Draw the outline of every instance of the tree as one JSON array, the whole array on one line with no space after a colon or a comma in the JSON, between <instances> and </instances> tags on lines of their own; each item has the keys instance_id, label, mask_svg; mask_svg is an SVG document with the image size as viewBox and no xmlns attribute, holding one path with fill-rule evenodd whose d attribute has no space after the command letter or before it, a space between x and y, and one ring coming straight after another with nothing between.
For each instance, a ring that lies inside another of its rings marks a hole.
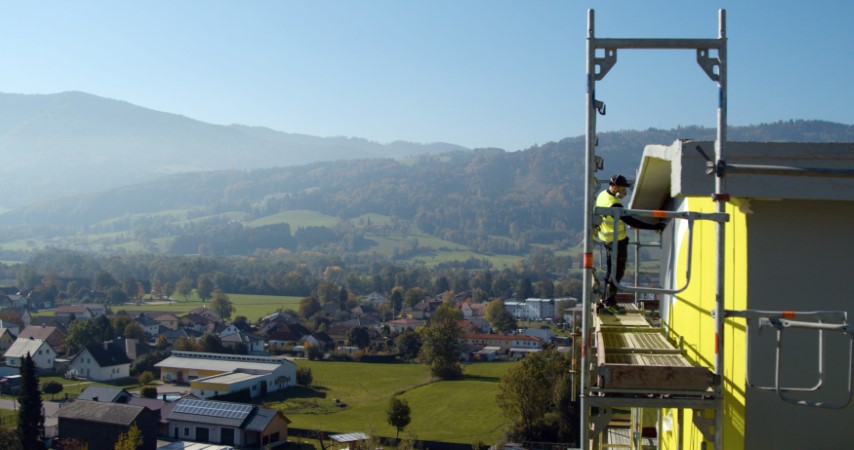
<instances>
[{"instance_id":1,"label":"tree","mask_svg":"<svg viewBox=\"0 0 854 450\"><path fill-rule=\"evenodd\" d=\"M300 301L299 308L299 313L302 318L308 319L315 315L317 312L321 311L322 307L318 301L312 297L305 297Z\"/></svg>"},{"instance_id":2,"label":"tree","mask_svg":"<svg viewBox=\"0 0 854 450\"><path fill-rule=\"evenodd\" d=\"M492 328L502 333L507 333L516 329L517 325L516 321L512 314L509 313L501 299L495 299L487 304L485 316Z\"/></svg>"},{"instance_id":3,"label":"tree","mask_svg":"<svg viewBox=\"0 0 854 450\"><path fill-rule=\"evenodd\" d=\"M127 432L120 435L119 438L114 447L115 450L136 450L142 446L143 442L143 436L136 423L137 422L133 422Z\"/></svg>"},{"instance_id":4,"label":"tree","mask_svg":"<svg viewBox=\"0 0 854 450\"><path fill-rule=\"evenodd\" d=\"M396 428L396 436L395 440L398 440L400 432L405 429L411 421L411 411L407 401L396 396L391 398L387 411L387 422L392 426Z\"/></svg>"},{"instance_id":5,"label":"tree","mask_svg":"<svg viewBox=\"0 0 854 450\"><path fill-rule=\"evenodd\" d=\"M296 373L296 380L299 385L304 386L310 386L313 380L313 376L311 368L307 367L298 367Z\"/></svg>"},{"instance_id":6,"label":"tree","mask_svg":"<svg viewBox=\"0 0 854 450\"><path fill-rule=\"evenodd\" d=\"M420 351L422 344L420 335L410 328L408 328L397 337L395 343L399 353L400 357L406 360L410 360L416 358Z\"/></svg>"},{"instance_id":7,"label":"tree","mask_svg":"<svg viewBox=\"0 0 854 450\"><path fill-rule=\"evenodd\" d=\"M23 449L30 449L45 448L43 443L45 432L44 426L45 418L43 414L43 406L39 384L39 378L36 372L35 364L28 353L23 359L20 371L21 379L20 391L17 399L19 403L17 433Z\"/></svg>"},{"instance_id":8,"label":"tree","mask_svg":"<svg viewBox=\"0 0 854 450\"><path fill-rule=\"evenodd\" d=\"M214 284L210 278L204 274L199 276L196 287L199 298L204 302L211 297L214 289Z\"/></svg>"},{"instance_id":9,"label":"tree","mask_svg":"<svg viewBox=\"0 0 854 450\"><path fill-rule=\"evenodd\" d=\"M461 331L457 324L459 311L447 304L442 304L435 312L428 323L421 331L422 344L421 353L421 359L430 366L432 375L440 379L451 379L458 378L462 373L462 367L459 362L461 351L461 345L459 341Z\"/></svg>"},{"instance_id":10,"label":"tree","mask_svg":"<svg viewBox=\"0 0 854 450\"><path fill-rule=\"evenodd\" d=\"M52 398L55 398L55 394L59 393L65 388L61 383L54 381L50 381L43 384L42 387L42 392L47 394L51 394Z\"/></svg>"},{"instance_id":11,"label":"tree","mask_svg":"<svg viewBox=\"0 0 854 450\"><path fill-rule=\"evenodd\" d=\"M404 303L410 308L414 306L420 302L424 299L424 290L418 287L414 287L407 290L404 295Z\"/></svg>"},{"instance_id":12,"label":"tree","mask_svg":"<svg viewBox=\"0 0 854 450\"><path fill-rule=\"evenodd\" d=\"M109 273L104 271L100 271L95 275L94 282L94 288L100 290L105 290L112 287L117 286L118 284L114 277Z\"/></svg>"},{"instance_id":13,"label":"tree","mask_svg":"<svg viewBox=\"0 0 854 450\"><path fill-rule=\"evenodd\" d=\"M213 292L213 299L211 303L211 309L221 317L224 319L230 318L235 309L227 294L218 289Z\"/></svg>"},{"instance_id":14,"label":"tree","mask_svg":"<svg viewBox=\"0 0 854 450\"><path fill-rule=\"evenodd\" d=\"M179 295L183 297L186 303L188 301L188 297L192 291L193 285L192 280L184 275L176 284L175 287L175 292Z\"/></svg>"},{"instance_id":15,"label":"tree","mask_svg":"<svg viewBox=\"0 0 854 450\"><path fill-rule=\"evenodd\" d=\"M519 282L517 294L517 299L524 300L533 297L534 293L533 285L529 277L525 276Z\"/></svg>"},{"instance_id":16,"label":"tree","mask_svg":"<svg viewBox=\"0 0 854 450\"><path fill-rule=\"evenodd\" d=\"M363 350L365 348L370 344L370 335L368 329L365 327L353 327L348 333L348 340L350 345L354 345Z\"/></svg>"},{"instance_id":17,"label":"tree","mask_svg":"<svg viewBox=\"0 0 854 450\"><path fill-rule=\"evenodd\" d=\"M67 354L72 355L87 345L93 343L101 343L101 336L98 329L92 321L88 320L75 320L70 323L64 343Z\"/></svg>"},{"instance_id":18,"label":"tree","mask_svg":"<svg viewBox=\"0 0 854 450\"><path fill-rule=\"evenodd\" d=\"M400 314L402 310L404 294L403 287L397 286L392 289L390 301L393 313L393 319L395 316L395 314Z\"/></svg>"},{"instance_id":19,"label":"tree","mask_svg":"<svg viewBox=\"0 0 854 450\"><path fill-rule=\"evenodd\" d=\"M446 276L442 275L436 279L434 288L436 293L441 294L449 290L450 286L449 282Z\"/></svg>"},{"instance_id":20,"label":"tree","mask_svg":"<svg viewBox=\"0 0 854 450\"><path fill-rule=\"evenodd\" d=\"M528 355L518 364L509 369L502 378L496 400L503 414L514 423L512 439L558 442L570 442L575 439L576 427L572 425L573 418L577 418L577 406L570 402L570 390L567 375L571 369L570 361L552 348L544 351Z\"/></svg>"},{"instance_id":21,"label":"tree","mask_svg":"<svg viewBox=\"0 0 854 450\"><path fill-rule=\"evenodd\" d=\"M132 322L125 326L122 336L129 339L136 339L142 342L147 342L148 338L144 330L140 324Z\"/></svg>"}]
</instances>

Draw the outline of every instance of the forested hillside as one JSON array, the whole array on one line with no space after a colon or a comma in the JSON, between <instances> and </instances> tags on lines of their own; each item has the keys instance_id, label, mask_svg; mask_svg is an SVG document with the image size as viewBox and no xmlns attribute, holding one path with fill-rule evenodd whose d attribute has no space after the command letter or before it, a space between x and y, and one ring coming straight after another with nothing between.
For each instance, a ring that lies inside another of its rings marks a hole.
<instances>
[{"instance_id":1,"label":"forested hillside","mask_svg":"<svg viewBox=\"0 0 854 450\"><path fill-rule=\"evenodd\" d=\"M0 216L7 239L49 239L89 233L126 233L147 244L146 251L188 254L248 255L259 249L316 250L340 253L364 251L371 245L364 237L378 227L359 218L368 213L386 216L392 220L382 229L405 232L415 230L443 240L464 245L478 253L527 254L535 243L561 248L575 244L582 219L584 137L574 137L515 152L487 149L420 156L408 160L372 159L318 163L295 167L187 173L121 188L39 204ZM600 134L598 151L605 159L604 179L615 173L633 174L645 144L670 144L677 138L713 139L715 130L690 127L671 130L624 131ZM854 141L854 127L824 122L794 121L730 129L730 140L783 141ZM298 227L273 221L261 227L265 219L292 210L308 210L337 219L337 224L312 227ZM150 242L161 238L159 246Z\"/></svg>"}]
</instances>

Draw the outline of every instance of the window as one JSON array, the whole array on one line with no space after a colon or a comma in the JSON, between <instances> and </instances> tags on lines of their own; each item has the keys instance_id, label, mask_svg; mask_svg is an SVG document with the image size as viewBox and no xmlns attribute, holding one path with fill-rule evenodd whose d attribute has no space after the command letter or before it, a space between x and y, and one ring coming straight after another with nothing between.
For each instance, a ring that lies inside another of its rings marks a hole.
<instances>
[{"instance_id":1,"label":"window","mask_svg":"<svg viewBox=\"0 0 854 450\"><path fill-rule=\"evenodd\" d=\"M190 428L186 427L184 429L184 434L185 436L189 436L189 429Z\"/></svg>"}]
</instances>

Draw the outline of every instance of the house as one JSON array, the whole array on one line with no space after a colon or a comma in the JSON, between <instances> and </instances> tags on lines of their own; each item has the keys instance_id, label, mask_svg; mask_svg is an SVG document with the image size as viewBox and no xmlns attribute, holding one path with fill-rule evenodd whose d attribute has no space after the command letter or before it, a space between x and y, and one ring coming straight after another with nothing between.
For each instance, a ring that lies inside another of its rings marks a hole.
<instances>
[{"instance_id":1,"label":"house","mask_svg":"<svg viewBox=\"0 0 854 450\"><path fill-rule=\"evenodd\" d=\"M190 339L195 340L201 337L203 333L192 328L180 328L175 330L168 329L160 333L160 336L163 336L168 344L173 345L182 338Z\"/></svg>"},{"instance_id":2,"label":"house","mask_svg":"<svg viewBox=\"0 0 854 450\"><path fill-rule=\"evenodd\" d=\"M421 319L425 320L430 318L435 311L443 302L442 300L437 300L428 300L417 303L405 313L407 317L415 319Z\"/></svg>"},{"instance_id":3,"label":"house","mask_svg":"<svg viewBox=\"0 0 854 450\"><path fill-rule=\"evenodd\" d=\"M264 353L264 338L261 336L250 332L240 331L239 332L228 334L221 338L221 341L224 346L232 348L236 348L240 345L243 344L250 354Z\"/></svg>"},{"instance_id":4,"label":"house","mask_svg":"<svg viewBox=\"0 0 854 450\"><path fill-rule=\"evenodd\" d=\"M520 335L480 334L468 334L463 337L463 341L468 344L477 348L490 347L497 347L499 352L519 356L525 353L540 351L543 349L543 340L535 337Z\"/></svg>"},{"instance_id":5,"label":"house","mask_svg":"<svg viewBox=\"0 0 854 450\"><path fill-rule=\"evenodd\" d=\"M266 336L266 342L270 350L283 350L289 347L292 347L304 339L308 332L305 334L300 333L290 326L283 326Z\"/></svg>"},{"instance_id":6,"label":"house","mask_svg":"<svg viewBox=\"0 0 854 450\"><path fill-rule=\"evenodd\" d=\"M187 312L187 315L197 315L202 316L211 321L217 323L222 323L223 321L222 317L218 314L205 306L196 308Z\"/></svg>"},{"instance_id":7,"label":"house","mask_svg":"<svg viewBox=\"0 0 854 450\"><path fill-rule=\"evenodd\" d=\"M15 338L20 334L20 330L24 327L15 322L5 321L0 318L0 328L3 328L9 331L11 335Z\"/></svg>"},{"instance_id":8,"label":"house","mask_svg":"<svg viewBox=\"0 0 854 450\"><path fill-rule=\"evenodd\" d=\"M191 394L200 399L206 399L222 395L235 393L244 390L248 392L250 398L265 396L272 390L278 390L273 372L243 369L238 369L234 371L196 379L191 382Z\"/></svg>"},{"instance_id":9,"label":"house","mask_svg":"<svg viewBox=\"0 0 854 450\"><path fill-rule=\"evenodd\" d=\"M155 350L155 347L137 339L127 338L118 338L111 341L124 351L128 358L132 361L143 355L147 354Z\"/></svg>"},{"instance_id":10,"label":"house","mask_svg":"<svg viewBox=\"0 0 854 450\"><path fill-rule=\"evenodd\" d=\"M0 327L0 352L4 353L11 347L12 343L16 340L16 336L13 335L8 328Z\"/></svg>"},{"instance_id":11,"label":"house","mask_svg":"<svg viewBox=\"0 0 854 450\"><path fill-rule=\"evenodd\" d=\"M139 429L143 439L142 445L138 448L142 450L155 450L157 446L157 438L159 417L157 413L145 407L124 404L78 400L63 405L58 412L58 439L73 439L87 443L89 450L113 450L121 434L127 433L130 426L135 423Z\"/></svg>"},{"instance_id":12,"label":"house","mask_svg":"<svg viewBox=\"0 0 854 450\"><path fill-rule=\"evenodd\" d=\"M82 304L68 305L64 305L60 306L55 309L55 316L60 317L73 317L77 319L90 319L106 315L106 308L104 304L90 303L80 303Z\"/></svg>"},{"instance_id":13,"label":"house","mask_svg":"<svg viewBox=\"0 0 854 450\"><path fill-rule=\"evenodd\" d=\"M129 377L131 362L121 345L111 342L105 342L101 344L90 344L81 349L71 360L68 367L79 376L98 381L106 381Z\"/></svg>"},{"instance_id":14,"label":"house","mask_svg":"<svg viewBox=\"0 0 854 450\"><path fill-rule=\"evenodd\" d=\"M851 335L823 332L824 352L816 344L822 340L814 328L789 328L780 331L782 356L777 373L777 330L772 328L759 335L758 320L775 312L781 317L793 317L793 322L814 322L805 311L836 311L849 317L852 309L849 267L839 263L854 251L854 239L849 239L854 218L854 179L843 174L854 172L854 143L726 142L725 164L739 165L751 174L725 169L726 197L719 202L710 195L715 189L715 177L706 175L706 161L697 149L713 154L714 142L679 140L670 145L651 145L644 148L629 209L714 213L720 205L728 216L727 222L695 221L690 240L687 220L673 219L661 237L663 248L660 262L662 287L671 290L687 285L682 292L661 294L660 302L661 323L671 341L679 340L689 362L713 370L716 357L723 356L722 449L769 448L780 449L845 448L854 422L854 406L838 407L850 398ZM702 419L690 408L676 414L673 409L661 411L679 432L666 432L659 438L663 448L700 448L703 444ZM733 315L723 321L721 339L712 313L717 307L718 272L724 287L720 293L726 311L752 311L758 316L750 321ZM723 271L718 271L718 226L723 228ZM836 403L838 409L804 406L803 402ZM819 379L821 390L808 391ZM840 320L823 319L823 326ZM775 379L780 380L779 389L774 389ZM690 280L685 276L690 262ZM788 389L804 386L800 392Z\"/></svg>"},{"instance_id":15,"label":"house","mask_svg":"<svg viewBox=\"0 0 854 450\"><path fill-rule=\"evenodd\" d=\"M248 323L243 321L234 322L225 327L219 332L219 336L222 338L230 334L241 332L251 332L251 327Z\"/></svg>"},{"instance_id":16,"label":"house","mask_svg":"<svg viewBox=\"0 0 854 450\"><path fill-rule=\"evenodd\" d=\"M25 327L30 325L32 317L28 310L25 308L0 308L0 319L4 322L11 322L16 324L22 329Z\"/></svg>"},{"instance_id":17,"label":"house","mask_svg":"<svg viewBox=\"0 0 854 450\"><path fill-rule=\"evenodd\" d=\"M142 312L133 318L133 322L139 324L147 335L152 337L157 336L160 332L160 323L151 317Z\"/></svg>"},{"instance_id":18,"label":"house","mask_svg":"<svg viewBox=\"0 0 854 450\"><path fill-rule=\"evenodd\" d=\"M35 367L42 370L53 370L56 359L56 353L47 341L41 339L19 338L14 341L10 347L4 354L7 365L13 367L21 367L23 359L28 353L33 360Z\"/></svg>"},{"instance_id":19,"label":"house","mask_svg":"<svg viewBox=\"0 0 854 450\"><path fill-rule=\"evenodd\" d=\"M24 338L28 338L41 339L47 341L51 346L59 352L63 351L64 345L64 341L66 334L63 330L55 326L35 325L31 325L21 330L19 337Z\"/></svg>"},{"instance_id":20,"label":"house","mask_svg":"<svg viewBox=\"0 0 854 450\"><path fill-rule=\"evenodd\" d=\"M177 330L180 325L180 319L173 314L169 313L165 313L157 315L152 318L159 323L161 327L171 330Z\"/></svg>"},{"instance_id":21,"label":"house","mask_svg":"<svg viewBox=\"0 0 854 450\"><path fill-rule=\"evenodd\" d=\"M240 370L261 372L273 374L270 378L273 382L268 388L268 393L296 384L296 365L288 359L263 356L240 355L181 351L173 351L169 357L154 365L161 369L161 380L170 383L187 383L197 379L234 372Z\"/></svg>"},{"instance_id":22,"label":"house","mask_svg":"<svg viewBox=\"0 0 854 450\"><path fill-rule=\"evenodd\" d=\"M179 327L184 328L191 328L203 333L212 330L219 323L213 320L212 320L206 316L198 314L187 314L179 318Z\"/></svg>"},{"instance_id":23,"label":"house","mask_svg":"<svg viewBox=\"0 0 854 450\"><path fill-rule=\"evenodd\" d=\"M109 386L93 385L89 385L81 392L77 398L77 400L86 400L98 402L117 403L127 404L133 396L129 392L122 388Z\"/></svg>"},{"instance_id":24,"label":"house","mask_svg":"<svg viewBox=\"0 0 854 450\"><path fill-rule=\"evenodd\" d=\"M416 330L426 324L426 320L422 320L410 318L403 318L388 322L389 326L392 331L400 333L408 329Z\"/></svg>"},{"instance_id":25,"label":"house","mask_svg":"<svg viewBox=\"0 0 854 450\"><path fill-rule=\"evenodd\" d=\"M264 325L269 324L275 322L293 324L299 323L299 319L295 316L291 314L284 312L279 311L277 312L266 316L261 319L261 324Z\"/></svg>"},{"instance_id":26,"label":"house","mask_svg":"<svg viewBox=\"0 0 854 450\"><path fill-rule=\"evenodd\" d=\"M158 436L168 436L169 433L167 417L172 408L177 404L177 401L168 401L161 399L154 399L131 396L127 403L128 405L145 407L157 413L159 419L158 428ZM162 445L159 449L163 449Z\"/></svg>"},{"instance_id":27,"label":"house","mask_svg":"<svg viewBox=\"0 0 854 450\"><path fill-rule=\"evenodd\" d=\"M311 345L318 349L322 352L331 351L334 347L334 342L328 334L324 332L317 332L304 337L301 343L303 345Z\"/></svg>"},{"instance_id":28,"label":"house","mask_svg":"<svg viewBox=\"0 0 854 450\"><path fill-rule=\"evenodd\" d=\"M249 404L205 400L183 399L178 401L167 416L171 438L228 445L239 447L272 447L287 441L288 427L289 421L280 411L265 409Z\"/></svg>"},{"instance_id":29,"label":"house","mask_svg":"<svg viewBox=\"0 0 854 450\"><path fill-rule=\"evenodd\" d=\"M461 310L465 319L470 319L474 317L484 317L486 309L487 303L473 303L469 301L462 304Z\"/></svg>"},{"instance_id":30,"label":"house","mask_svg":"<svg viewBox=\"0 0 854 450\"><path fill-rule=\"evenodd\" d=\"M27 297L18 293L12 294L0 294L0 307L5 308L25 308L28 306Z\"/></svg>"}]
</instances>

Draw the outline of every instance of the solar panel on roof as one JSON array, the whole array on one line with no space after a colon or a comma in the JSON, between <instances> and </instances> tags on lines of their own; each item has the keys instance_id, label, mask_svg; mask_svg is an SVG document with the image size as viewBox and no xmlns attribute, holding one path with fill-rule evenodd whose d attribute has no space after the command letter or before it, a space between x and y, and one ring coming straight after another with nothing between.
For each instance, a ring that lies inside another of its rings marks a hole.
<instances>
[{"instance_id":1,"label":"solar panel on roof","mask_svg":"<svg viewBox=\"0 0 854 450\"><path fill-rule=\"evenodd\" d=\"M174 408L173 412L225 418L245 419L253 409L254 405L211 401L184 399Z\"/></svg>"}]
</instances>

